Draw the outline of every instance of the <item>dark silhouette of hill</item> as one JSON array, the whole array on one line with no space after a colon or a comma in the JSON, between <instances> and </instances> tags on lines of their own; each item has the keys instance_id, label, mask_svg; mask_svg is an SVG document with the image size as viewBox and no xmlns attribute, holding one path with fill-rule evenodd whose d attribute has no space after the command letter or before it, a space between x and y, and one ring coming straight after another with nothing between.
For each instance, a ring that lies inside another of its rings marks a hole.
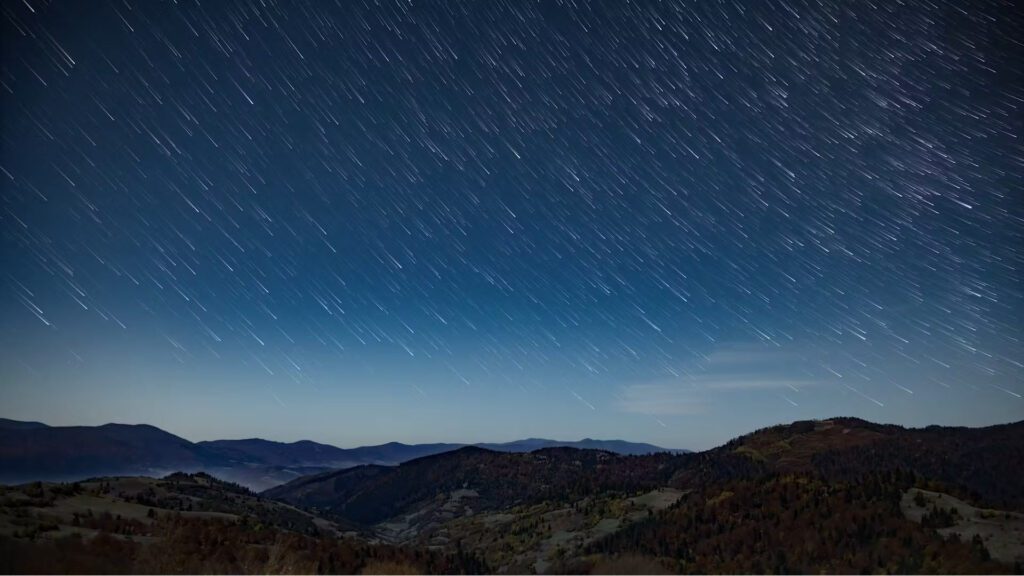
<instances>
[{"instance_id":1,"label":"dark silhouette of hill","mask_svg":"<svg viewBox=\"0 0 1024 576\"><path fill-rule=\"evenodd\" d=\"M471 489L479 495L475 503L478 508L493 509L551 499L569 499L600 491L616 489L636 490L655 487L668 481L672 473L674 456L666 453L647 456L624 456L602 451L567 448L547 448L528 453L498 452L477 447L465 447L454 451L413 460L394 467L364 466L302 478L264 492L264 496L303 507L314 508L332 518L341 518L365 525L372 524L409 511L443 493L461 489Z\"/></svg>"},{"instance_id":2,"label":"dark silhouette of hill","mask_svg":"<svg viewBox=\"0 0 1024 576\"><path fill-rule=\"evenodd\" d=\"M798 474L829 481L855 481L883 472L897 472L939 483L952 492L1015 510L1024 505L1024 476L1014 472L1024 469L1024 423L975 429L933 427L918 429L879 425L850 417L770 427L741 437L703 453L625 456L599 451L564 448L545 449L525 454L502 453L471 447L413 460L394 467L360 467L305 477L268 490L263 494L298 506L315 508L331 517L367 525L412 512L439 494L467 488L478 493L477 508L494 509L547 500L566 501L602 491L632 492L662 485L687 490L741 480L755 481L785 474Z\"/></svg>"},{"instance_id":3,"label":"dark silhouette of hill","mask_svg":"<svg viewBox=\"0 0 1024 576\"><path fill-rule=\"evenodd\" d=\"M234 454L242 460L256 460L269 465L291 466L306 465L326 466L340 468L364 464L392 465L422 457L447 452L468 446L474 446L500 452L529 452L543 448L562 447L604 450L626 455L636 455L663 452L685 453L689 451L676 449L667 449L644 443L637 443L620 440L594 440L589 438L578 441L561 441L538 438L531 438L504 443L487 443L469 444L447 443L407 444L396 442L346 449L309 441L282 443L259 439L207 441L196 443L201 446L214 449L228 456Z\"/></svg>"},{"instance_id":4,"label":"dark silhouette of hill","mask_svg":"<svg viewBox=\"0 0 1024 576\"><path fill-rule=\"evenodd\" d=\"M38 480L53 481L73 481L93 476L126 475L158 476L175 471L205 471L222 478L260 490L281 484L304 475L368 464L393 465L414 459L457 449L466 445L439 443L409 445L396 442L346 449L306 440L290 443L276 442L257 438L237 440L219 440L194 443L149 425L110 424L94 427L85 426L51 427L41 423L0 419L0 482L11 484ZM523 452L545 447L568 445L586 447L600 447L629 454L664 451L655 446L618 440L585 440L578 442L562 442L544 439L529 439L505 443L486 444L489 449L511 452Z\"/></svg>"},{"instance_id":5,"label":"dark silhouette of hill","mask_svg":"<svg viewBox=\"0 0 1024 576\"><path fill-rule=\"evenodd\" d=\"M931 426L924 428L906 428L901 426L877 424L854 418L834 418L820 421L803 421L767 428L737 438L720 447L691 456L689 465L681 466L671 485L681 487L739 478L754 478L771 474L813 474L832 481L849 481L880 472L907 472L941 483L979 503L1016 510L1024 510L1024 476L1018 472L1024 468L1024 422L977 428Z\"/></svg>"},{"instance_id":6,"label":"dark silhouette of hill","mask_svg":"<svg viewBox=\"0 0 1024 576\"><path fill-rule=\"evenodd\" d=\"M993 561L981 537L948 538L935 530L950 525L947 513L936 508L918 524L901 513L901 499L914 487L956 494L980 504L1020 511L1024 503L1024 422L980 428L930 426L918 429L876 424L850 417L775 426L742 436L716 449L683 458L669 485L686 490L685 496L669 508L589 545L580 556L553 568L566 573L588 572L597 566L582 559L588 556L655 559L665 571L696 573L870 573L1020 573L1021 556L1009 563ZM1011 513L989 510L987 523L1011 519Z\"/></svg>"},{"instance_id":7,"label":"dark silhouette of hill","mask_svg":"<svg viewBox=\"0 0 1024 576\"><path fill-rule=\"evenodd\" d=\"M470 445L392 465L368 464L307 475L261 493L202 474L175 474L162 478L102 478L79 484L0 487L0 569L17 572L166 572L187 569L197 572L419 572L690 573L1019 573L1024 556L1018 510L1024 506L1024 422L981 428L931 427L912 430L848 417L769 426L702 453L625 455L599 450L560 447L506 453ZM339 453L315 443L279 444L256 440L191 444L151 427L142 427L139 435L197 461L210 457L298 463ZM132 440L115 444L129 453L140 446ZM964 522L954 509L978 516ZM405 445L390 445L390 454L403 453ZM104 427L116 439L123 429ZM984 535L970 530L983 525Z\"/></svg>"},{"instance_id":8,"label":"dark silhouette of hill","mask_svg":"<svg viewBox=\"0 0 1024 576\"><path fill-rule=\"evenodd\" d=\"M217 456L184 439L149 425L107 424L95 427L6 426L0 429L0 481L9 483L36 480L74 480L99 475L161 474L177 470L193 471L217 464Z\"/></svg>"},{"instance_id":9,"label":"dark silhouette of hill","mask_svg":"<svg viewBox=\"0 0 1024 576\"><path fill-rule=\"evenodd\" d=\"M28 421L20 421L3 418L0 418L0 430L22 430L44 428L49 427L45 424L40 422Z\"/></svg>"},{"instance_id":10,"label":"dark silhouette of hill","mask_svg":"<svg viewBox=\"0 0 1024 576\"><path fill-rule=\"evenodd\" d=\"M569 448L603 450L623 455L643 455L663 452L680 453L688 453L690 450L680 449L668 449L650 444L630 442L619 440L599 440L587 438L574 442L565 442L539 438L531 438L505 443L481 443L473 445L475 446L501 452L531 452L537 449L563 447Z\"/></svg>"},{"instance_id":11,"label":"dark silhouette of hill","mask_svg":"<svg viewBox=\"0 0 1024 576\"><path fill-rule=\"evenodd\" d=\"M835 480L854 480L863 475L865 470L888 471L912 471L919 476L956 488L958 493L977 504L1019 511L1024 511L1024 434L1024 422L979 428L929 426L921 429L901 430L886 437L885 441L866 443L841 449L824 451L813 456L812 463L814 469L827 478Z\"/></svg>"},{"instance_id":12,"label":"dark silhouette of hill","mask_svg":"<svg viewBox=\"0 0 1024 576\"><path fill-rule=\"evenodd\" d=\"M333 446L305 440L291 443L278 442L256 438L249 439L204 441L197 442L196 446L218 455L225 460L244 463L256 462L270 466L350 466L356 464L346 450Z\"/></svg>"}]
</instances>

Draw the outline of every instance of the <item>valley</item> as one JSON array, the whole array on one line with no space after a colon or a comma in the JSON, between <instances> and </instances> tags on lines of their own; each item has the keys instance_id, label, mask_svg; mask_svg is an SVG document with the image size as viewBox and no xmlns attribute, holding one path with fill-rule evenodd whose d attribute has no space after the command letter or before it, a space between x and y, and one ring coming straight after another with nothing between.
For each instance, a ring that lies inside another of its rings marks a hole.
<instances>
[{"instance_id":1,"label":"valley","mask_svg":"<svg viewBox=\"0 0 1024 576\"><path fill-rule=\"evenodd\" d=\"M160 558L188 556L195 572L324 573L340 570L371 573L385 563L389 571L494 573L913 572L1007 573L1019 570L1022 560L1022 480L1006 471L1024 462L1024 423L977 429L937 428L913 429L840 418L771 427L736 439L716 449L700 453L633 455L558 447L523 453L464 447L391 466L369 464L308 475L259 493L204 473L174 473L160 478L106 477L71 483L33 483L4 487L0 499L0 540L14 572L48 557L47 570L89 572L89 558L104 557L101 548L117 548L130 559L103 564L105 571L153 571L157 550ZM978 462L994 463L965 476L962 469ZM42 554L64 548L75 553Z\"/></svg>"}]
</instances>

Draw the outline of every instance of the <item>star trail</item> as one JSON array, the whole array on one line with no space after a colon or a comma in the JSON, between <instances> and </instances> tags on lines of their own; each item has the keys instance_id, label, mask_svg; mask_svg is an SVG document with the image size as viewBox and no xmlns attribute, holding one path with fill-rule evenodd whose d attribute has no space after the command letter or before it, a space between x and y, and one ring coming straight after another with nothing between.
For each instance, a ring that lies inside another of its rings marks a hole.
<instances>
[{"instance_id":1,"label":"star trail","mask_svg":"<svg viewBox=\"0 0 1024 576\"><path fill-rule=\"evenodd\" d=\"M619 437L703 449L761 425L846 414L901 424L988 424L1024 418L1024 358L1021 271L1024 261L1022 21L1011 2L553 2L54 1L4 1L2 13L2 307L0 311L0 400L5 416L59 424L148 421L191 439L257 435L278 439L312 438L344 445L390 441L491 441L526 436Z\"/></svg>"}]
</instances>

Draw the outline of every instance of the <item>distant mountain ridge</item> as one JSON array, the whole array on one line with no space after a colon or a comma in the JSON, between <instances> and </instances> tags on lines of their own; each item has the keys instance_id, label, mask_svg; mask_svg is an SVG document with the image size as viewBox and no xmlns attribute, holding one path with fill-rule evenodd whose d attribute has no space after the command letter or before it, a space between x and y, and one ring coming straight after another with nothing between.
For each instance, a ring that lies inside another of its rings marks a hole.
<instances>
[{"instance_id":1,"label":"distant mountain ridge","mask_svg":"<svg viewBox=\"0 0 1024 576\"><path fill-rule=\"evenodd\" d=\"M158 476L177 471L204 472L259 490L282 484L301 476L362 465L396 465L410 460L463 448L468 444L440 443L408 445L396 442L346 449L307 440L285 443L257 438L192 442L150 425L107 424L100 426L49 426L42 423L0 419L0 483L18 483L37 480L66 481L98 476L127 475ZM473 445L499 452L528 452L542 448L561 447L604 450L627 455L685 451L664 449L650 444L613 440L586 439L574 442L531 438L505 443L484 443Z\"/></svg>"},{"instance_id":2,"label":"distant mountain ridge","mask_svg":"<svg viewBox=\"0 0 1024 576\"><path fill-rule=\"evenodd\" d=\"M563 447L603 450L625 455L638 455L662 452L685 453L689 450L663 448L647 443L637 443L620 440L597 440L588 438L578 441L562 441L539 438L531 438L503 443L477 443L473 444L455 443L406 444L397 442L346 449L307 440L290 443L277 442L256 438L251 439L202 441L195 444L243 459L256 458L265 463L284 466L293 465L329 465L338 468L367 464L392 465L422 457L455 450L469 445L499 452L528 452L544 448Z\"/></svg>"},{"instance_id":3,"label":"distant mountain ridge","mask_svg":"<svg viewBox=\"0 0 1024 576\"><path fill-rule=\"evenodd\" d=\"M173 472L177 470L194 471L217 465L218 455L202 449L185 439L148 425L107 424L93 427L87 426L54 427L5 420L0 428L0 482L11 483L40 479L59 481L72 480L101 475L154 474Z\"/></svg>"},{"instance_id":4,"label":"distant mountain ridge","mask_svg":"<svg viewBox=\"0 0 1024 576\"><path fill-rule=\"evenodd\" d=\"M798 474L828 482L859 482L876 474L887 479L915 476L944 484L977 502L1004 509L1024 512L1024 477L1018 473L1024 463L1024 421L981 428L931 427L916 429L872 423L855 418L841 417L769 427L737 438L717 448L697 453L636 455L630 456L594 450L541 449L527 453L503 453L472 446L405 462L394 467L362 466L307 476L267 490L262 495L302 508L315 510L334 520L378 528L393 523L419 522L425 530L441 517L449 519L460 514L458 506L435 510L438 494L472 494L473 514L552 500L569 501L611 490L631 494L660 487L683 491L709 487L718 489L738 481L754 482Z\"/></svg>"},{"instance_id":5,"label":"distant mountain ridge","mask_svg":"<svg viewBox=\"0 0 1024 576\"><path fill-rule=\"evenodd\" d=\"M29 421L20 421L3 418L0 418L0 430L15 429L29 429L48 428L49 426L41 422Z\"/></svg>"}]
</instances>

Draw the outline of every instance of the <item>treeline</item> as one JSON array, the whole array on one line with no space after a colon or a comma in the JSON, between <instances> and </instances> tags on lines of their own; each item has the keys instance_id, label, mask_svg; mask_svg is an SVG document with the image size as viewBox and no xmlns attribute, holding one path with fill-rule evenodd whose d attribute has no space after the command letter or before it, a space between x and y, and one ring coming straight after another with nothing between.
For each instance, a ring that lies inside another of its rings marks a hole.
<instances>
[{"instance_id":1,"label":"treeline","mask_svg":"<svg viewBox=\"0 0 1024 576\"><path fill-rule=\"evenodd\" d=\"M776 474L792 473L817 475L833 482L858 482L880 471L902 474L911 473L942 485L945 490L977 505L1024 512L1024 476L1018 472L1024 468L1024 422L977 429L932 426L921 429L907 429L893 425L880 425L852 418L833 418L827 424L804 421L766 428L733 440L719 448L686 457L670 485L683 488L739 479L754 479Z\"/></svg>"},{"instance_id":2,"label":"treeline","mask_svg":"<svg viewBox=\"0 0 1024 576\"><path fill-rule=\"evenodd\" d=\"M654 556L670 572L697 573L1013 573L1016 567L992 561L981 541L946 540L931 527L905 520L899 506L902 493L916 481L914 475L889 472L863 476L857 483L830 483L819 477L795 475L733 480L703 487L652 518L637 523L591 545L588 551L610 557ZM558 566L561 571L583 573L592 568L583 560L574 565Z\"/></svg>"},{"instance_id":3,"label":"treeline","mask_svg":"<svg viewBox=\"0 0 1024 576\"><path fill-rule=\"evenodd\" d=\"M187 493L191 491L198 496L204 495L207 490L212 489L222 492L228 492L243 496L255 497L256 493L248 488L233 482L222 480L203 472L192 473L176 472L163 477L161 485L172 487L176 492Z\"/></svg>"},{"instance_id":4,"label":"treeline","mask_svg":"<svg viewBox=\"0 0 1024 576\"><path fill-rule=\"evenodd\" d=\"M567 502L606 492L634 492L664 486L683 461L683 457L666 454L643 456L622 456L600 451L565 448L545 449L527 454L494 452L476 448L468 448L410 462L397 467L378 470L361 467L322 477L312 482L331 483L326 489L310 490L307 484L293 493L287 485L268 491L267 496L298 506L316 510L327 517L369 525L398 515L438 495L469 487L479 494L474 506L483 509L498 509L553 500Z\"/></svg>"},{"instance_id":5,"label":"treeline","mask_svg":"<svg viewBox=\"0 0 1024 576\"><path fill-rule=\"evenodd\" d=\"M814 469L829 478L839 480L855 480L869 470L913 470L916 474L952 487L957 495L978 505L1024 512L1024 463L1024 423L990 427L983 430L931 427L888 438L884 441L840 450L830 450L814 455L812 459Z\"/></svg>"},{"instance_id":6,"label":"treeline","mask_svg":"<svg viewBox=\"0 0 1024 576\"><path fill-rule=\"evenodd\" d=\"M54 539L29 540L0 537L0 572L35 574L58 573L103 574L220 573L259 574L418 573L485 573L489 571L483 562L460 551L452 554L371 544L351 539L318 538L270 529L253 528L251 524L210 519L166 515L157 519L147 531L148 537L134 537L103 531L90 538L75 534Z\"/></svg>"}]
</instances>

